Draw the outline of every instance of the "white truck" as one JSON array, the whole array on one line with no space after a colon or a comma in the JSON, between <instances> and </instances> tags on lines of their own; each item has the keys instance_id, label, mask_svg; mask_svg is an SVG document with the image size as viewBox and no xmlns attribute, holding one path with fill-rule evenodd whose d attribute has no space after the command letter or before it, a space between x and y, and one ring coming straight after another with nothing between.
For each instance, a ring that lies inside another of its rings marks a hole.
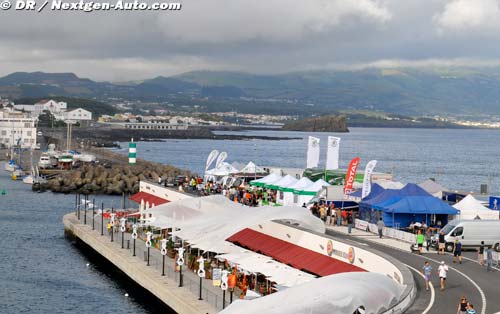
<instances>
[{"instance_id":1,"label":"white truck","mask_svg":"<svg viewBox=\"0 0 500 314\"><path fill-rule=\"evenodd\" d=\"M445 247L447 252L452 252L453 248L453 244L458 238L464 248L479 247L482 240L486 246L491 246L498 252L500 252L500 220L482 220L478 219L476 220L455 220L449 221L447 225L442 228L439 232L444 232L445 236ZM437 245L439 233L434 236L433 241Z\"/></svg>"}]
</instances>

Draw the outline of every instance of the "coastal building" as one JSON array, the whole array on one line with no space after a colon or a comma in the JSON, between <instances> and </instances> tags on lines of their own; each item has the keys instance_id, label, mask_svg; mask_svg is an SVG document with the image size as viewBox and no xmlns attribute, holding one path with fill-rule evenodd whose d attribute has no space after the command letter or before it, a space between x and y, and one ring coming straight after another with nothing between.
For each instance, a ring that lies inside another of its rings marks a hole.
<instances>
[{"instance_id":1,"label":"coastal building","mask_svg":"<svg viewBox=\"0 0 500 314\"><path fill-rule=\"evenodd\" d=\"M124 125L126 129L137 129L158 130L187 130L189 125L185 124L175 124L168 122L153 122L155 123L147 122L137 122L133 123L131 122L129 123L125 123Z\"/></svg>"},{"instance_id":2,"label":"coastal building","mask_svg":"<svg viewBox=\"0 0 500 314\"><path fill-rule=\"evenodd\" d=\"M24 117L21 112L9 111L0 111L0 146L9 149L13 146L19 146L23 148L36 148L36 141L37 131L35 123L37 119Z\"/></svg>"},{"instance_id":3,"label":"coastal building","mask_svg":"<svg viewBox=\"0 0 500 314\"><path fill-rule=\"evenodd\" d=\"M65 112L64 115L66 120L72 120L82 122L87 121L91 121L92 119L92 112L89 111L82 108L78 108L73 110Z\"/></svg>"}]
</instances>

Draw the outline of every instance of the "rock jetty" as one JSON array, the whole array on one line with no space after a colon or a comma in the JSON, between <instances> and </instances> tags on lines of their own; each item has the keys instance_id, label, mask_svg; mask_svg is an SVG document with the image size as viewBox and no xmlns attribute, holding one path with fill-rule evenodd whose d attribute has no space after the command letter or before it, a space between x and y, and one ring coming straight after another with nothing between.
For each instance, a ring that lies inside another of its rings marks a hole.
<instances>
[{"instance_id":1,"label":"rock jetty","mask_svg":"<svg viewBox=\"0 0 500 314\"><path fill-rule=\"evenodd\" d=\"M45 183L33 186L33 190L49 190L53 192L66 193L99 194L120 195L137 193L139 190L139 181L143 181L147 180L157 182L160 177L164 179L168 178L172 178L178 175L190 175L189 172L167 165L163 165L152 163L144 163L136 165L113 165L110 169L100 165L87 164L78 169L61 173L52 178Z\"/></svg>"}]
</instances>

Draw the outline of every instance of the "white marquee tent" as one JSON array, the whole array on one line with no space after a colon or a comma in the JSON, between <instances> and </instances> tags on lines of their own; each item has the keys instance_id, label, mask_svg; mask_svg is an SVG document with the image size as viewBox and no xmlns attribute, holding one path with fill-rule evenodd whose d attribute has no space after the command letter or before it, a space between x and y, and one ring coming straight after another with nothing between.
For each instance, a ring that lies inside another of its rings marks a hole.
<instances>
[{"instance_id":1,"label":"white marquee tent","mask_svg":"<svg viewBox=\"0 0 500 314\"><path fill-rule=\"evenodd\" d=\"M306 177L302 177L302 178L288 188L283 194L283 205L290 205L294 204L301 205L303 205L295 202L294 191L296 190L300 190L304 188L313 184L313 183L310 179ZM297 199L298 201L298 197L297 195Z\"/></svg>"},{"instance_id":2,"label":"white marquee tent","mask_svg":"<svg viewBox=\"0 0 500 314\"><path fill-rule=\"evenodd\" d=\"M279 181L283 177L275 173L272 173L260 179L250 181L250 185L259 186L265 186L266 184L270 184Z\"/></svg>"},{"instance_id":3,"label":"white marquee tent","mask_svg":"<svg viewBox=\"0 0 500 314\"><path fill-rule=\"evenodd\" d=\"M475 219L479 216L479 219L499 219L499 215L498 211L490 209L482 205L479 201L469 194L466 197L456 204L452 206L460 211L459 218L462 219Z\"/></svg>"},{"instance_id":4,"label":"white marquee tent","mask_svg":"<svg viewBox=\"0 0 500 314\"><path fill-rule=\"evenodd\" d=\"M297 204L300 205L304 203L306 203L306 204L312 199L326 186L330 186L331 185L322 179L320 179L315 182L299 190L294 190L294 194L298 194Z\"/></svg>"},{"instance_id":5,"label":"white marquee tent","mask_svg":"<svg viewBox=\"0 0 500 314\"><path fill-rule=\"evenodd\" d=\"M261 167L257 166L257 165L250 161L249 163L242 168L239 169L241 169L239 172L239 173L244 174L260 174L265 173L265 170Z\"/></svg>"}]
</instances>

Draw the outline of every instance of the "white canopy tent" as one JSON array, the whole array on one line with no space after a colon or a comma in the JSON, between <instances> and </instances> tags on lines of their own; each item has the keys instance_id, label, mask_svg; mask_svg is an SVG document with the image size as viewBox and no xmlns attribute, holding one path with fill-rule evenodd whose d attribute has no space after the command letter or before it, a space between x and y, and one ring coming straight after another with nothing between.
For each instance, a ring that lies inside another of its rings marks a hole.
<instances>
[{"instance_id":1,"label":"white canopy tent","mask_svg":"<svg viewBox=\"0 0 500 314\"><path fill-rule=\"evenodd\" d=\"M322 179L320 179L315 182L305 187L300 190L294 190L294 194L298 194L297 204L301 204L306 203L306 204L312 199L326 186L330 186L331 185Z\"/></svg>"},{"instance_id":2,"label":"white canopy tent","mask_svg":"<svg viewBox=\"0 0 500 314\"><path fill-rule=\"evenodd\" d=\"M290 175L286 175L280 180L275 183L272 184L271 187L278 190L277 201L277 203L283 205L284 203L284 192L287 191L293 191L290 187L298 182L298 179Z\"/></svg>"},{"instance_id":3,"label":"white canopy tent","mask_svg":"<svg viewBox=\"0 0 500 314\"><path fill-rule=\"evenodd\" d=\"M306 177L302 177L302 178L288 188L283 194L283 205L290 205L294 204L299 205L303 205L296 202L295 203L294 190L301 190L306 187L312 185L313 183L310 179ZM298 196L297 199L298 201Z\"/></svg>"},{"instance_id":4,"label":"white canopy tent","mask_svg":"<svg viewBox=\"0 0 500 314\"><path fill-rule=\"evenodd\" d=\"M250 181L250 185L260 186L264 186L264 185L276 182L280 180L283 177L275 173L272 173L260 179Z\"/></svg>"},{"instance_id":5,"label":"white canopy tent","mask_svg":"<svg viewBox=\"0 0 500 314\"><path fill-rule=\"evenodd\" d=\"M376 314L385 312L400 301L404 290L404 286L382 274L367 272L349 272L322 277L294 287L260 298L252 300L238 300L221 312L221 314L244 314L263 313L270 314L293 313L311 313L320 314L343 313L354 313L359 306L363 305L366 310L365 314Z\"/></svg>"},{"instance_id":6,"label":"white canopy tent","mask_svg":"<svg viewBox=\"0 0 500 314\"><path fill-rule=\"evenodd\" d=\"M321 220L311 214L309 210L296 206L272 206L250 207L235 203L220 194L211 196L189 199L163 204L145 211L147 217L151 213L152 218L147 220L145 224L164 229L174 227L181 229L176 232L177 236L187 241L194 247L207 251L219 253L226 253L226 239L243 229L274 220L284 220L293 222L306 229L321 233L325 233L325 227Z\"/></svg>"},{"instance_id":7,"label":"white canopy tent","mask_svg":"<svg viewBox=\"0 0 500 314\"><path fill-rule=\"evenodd\" d=\"M229 175L234 174L239 172L239 170L234 167L230 164L225 162L221 162L223 163L217 168L214 168L206 171L205 174L205 181L211 181L209 180L218 181L224 177Z\"/></svg>"},{"instance_id":8,"label":"white canopy tent","mask_svg":"<svg viewBox=\"0 0 500 314\"><path fill-rule=\"evenodd\" d=\"M452 206L460 211L459 218L462 219L475 219L479 217L479 219L494 219L499 220L499 215L498 211L490 209L482 205L479 201L469 194L466 197L456 204Z\"/></svg>"},{"instance_id":9,"label":"white canopy tent","mask_svg":"<svg viewBox=\"0 0 500 314\"><path fill-rule=\"evenodd\" d=\"M258 166L252 162L250 161L248 164L241 168L240 169L239 173L244 174L261 174L266 172L263 168Z\"/></svg>"}]
</instances>

